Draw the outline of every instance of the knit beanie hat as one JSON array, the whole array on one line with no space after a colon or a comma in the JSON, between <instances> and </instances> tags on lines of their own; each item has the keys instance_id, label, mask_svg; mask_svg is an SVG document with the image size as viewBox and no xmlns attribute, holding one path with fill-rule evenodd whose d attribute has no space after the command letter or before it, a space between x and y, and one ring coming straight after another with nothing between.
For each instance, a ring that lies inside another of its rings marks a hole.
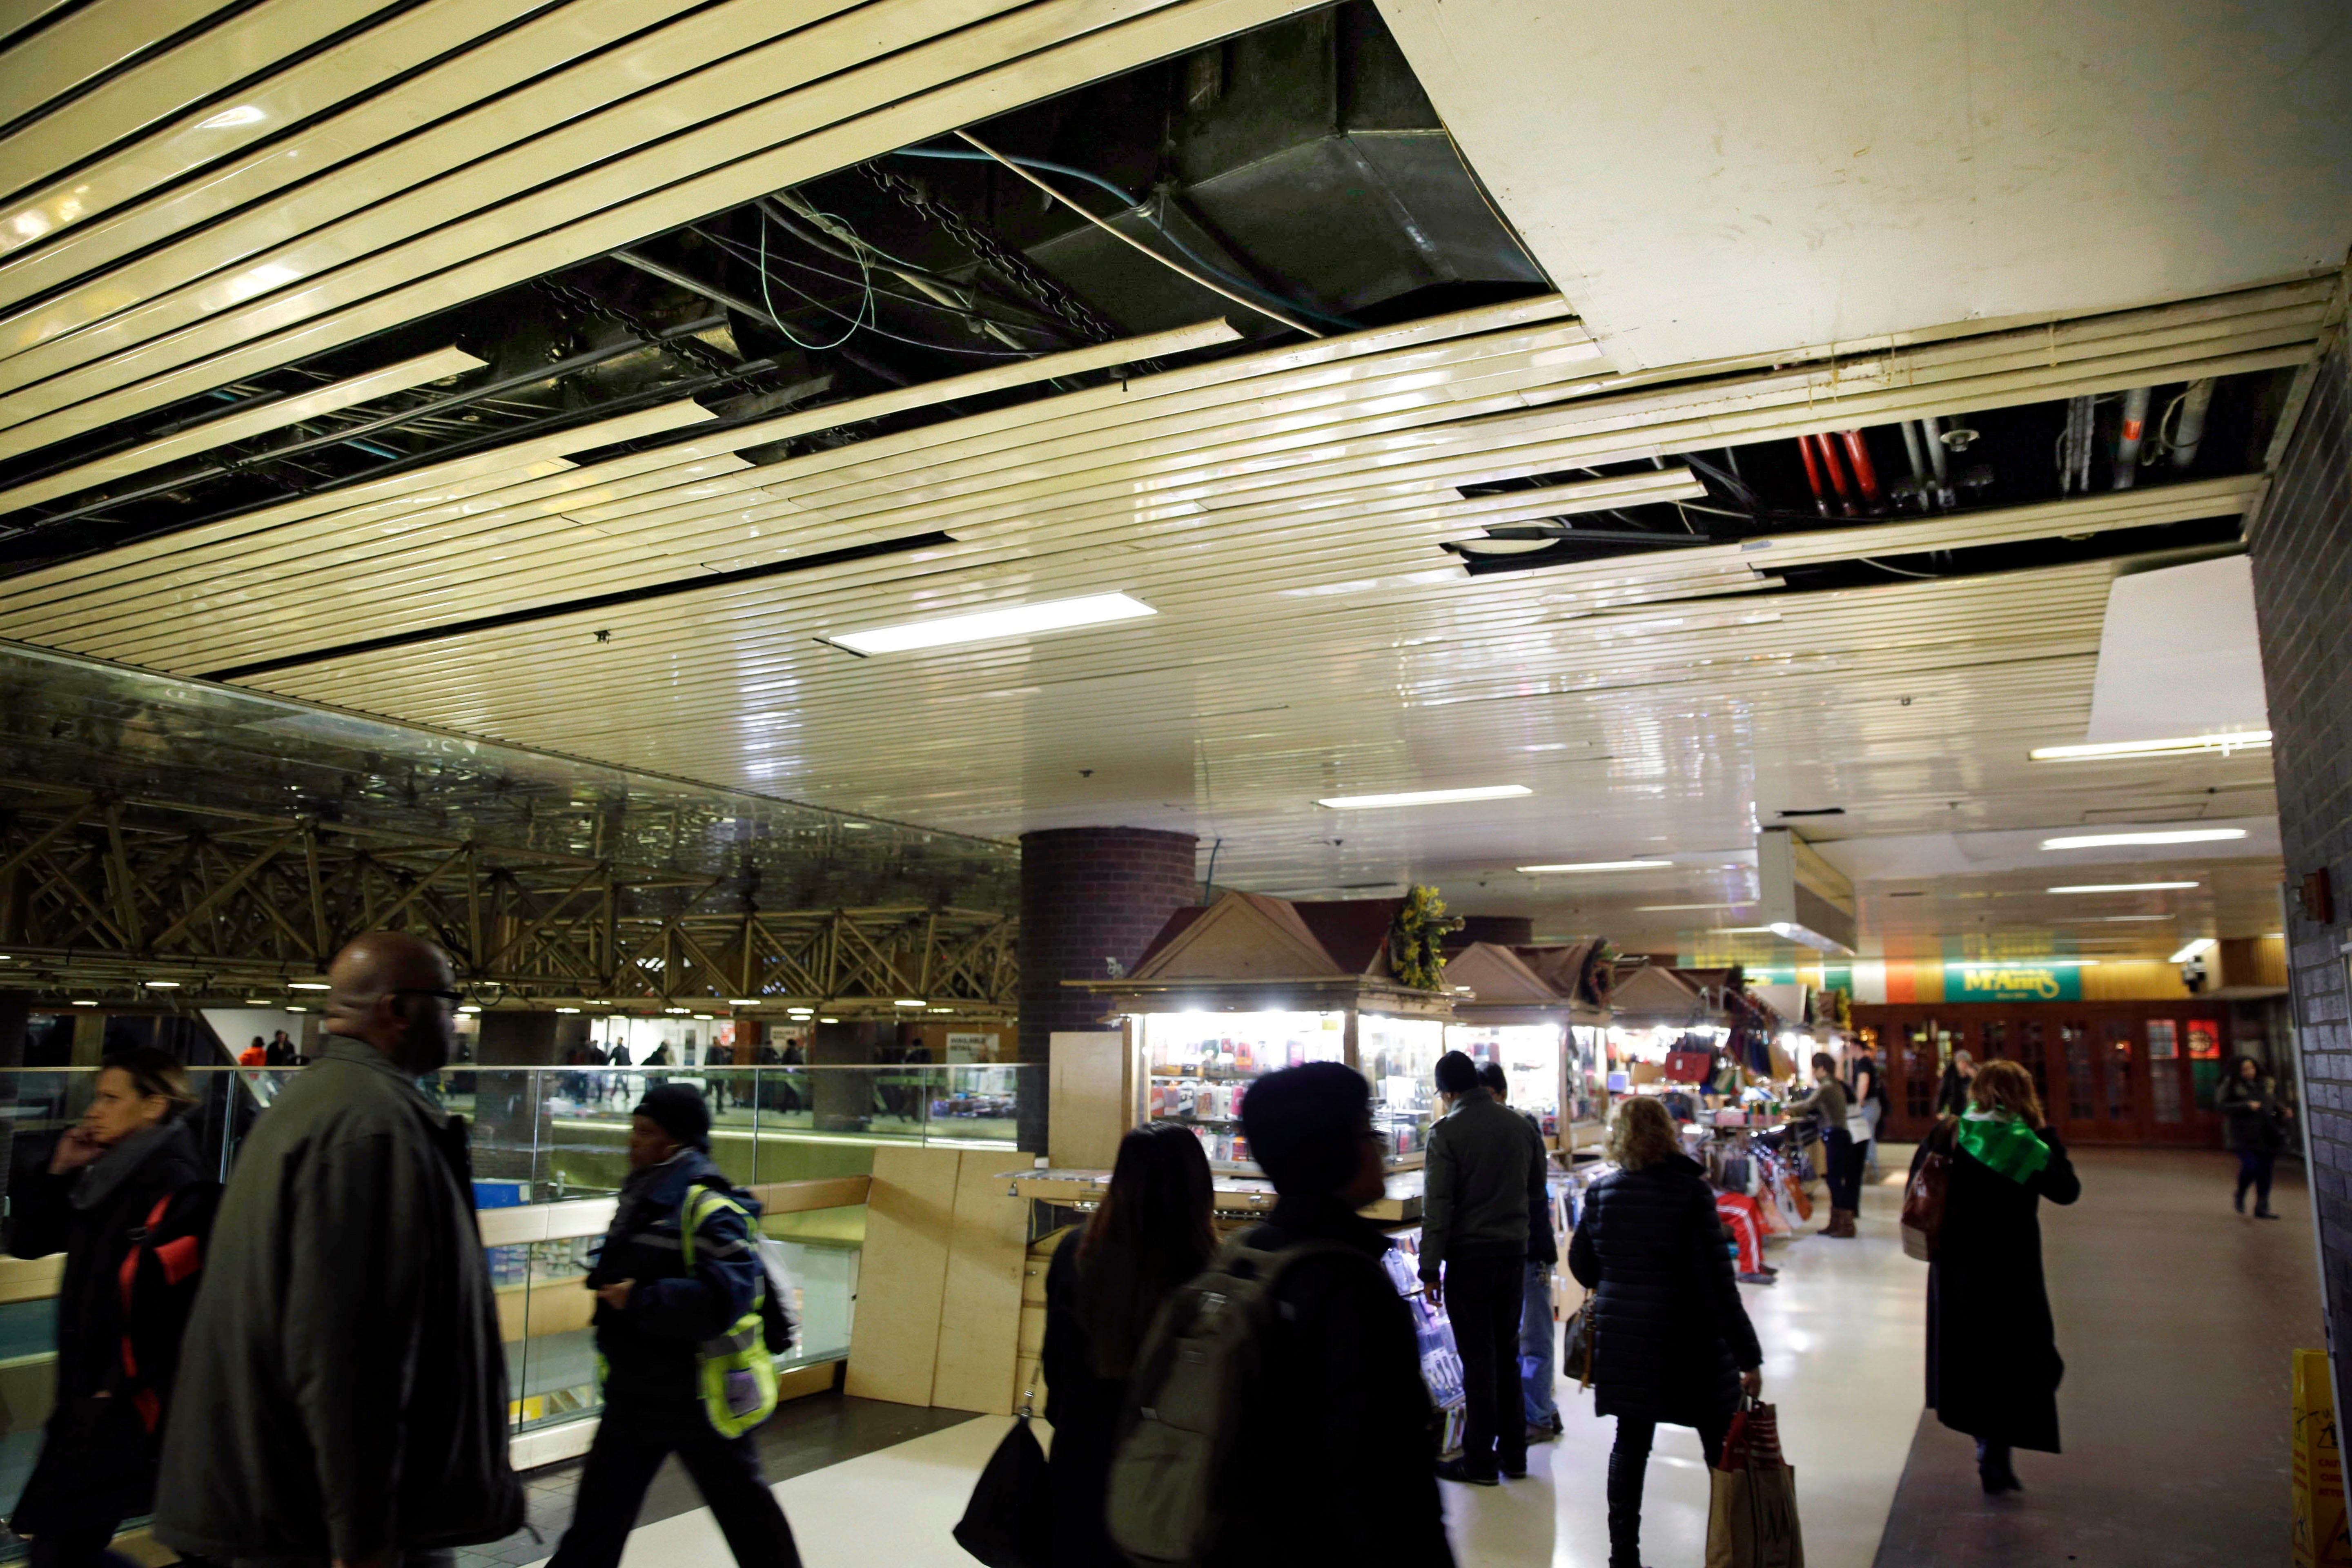
<instances>
[{"instance_id":1,"label":"knit beanie hat","mask_svg":"<svg viewBox=\"0 0 2352 1568\"><path fill-rule=\"evenodd\" d=\"M660 1084L648 1089L632 1113L647 1117L681 1145L708 1150L711 1114L701 1092L685 1084Z\"/></svg>"}]
</instances>

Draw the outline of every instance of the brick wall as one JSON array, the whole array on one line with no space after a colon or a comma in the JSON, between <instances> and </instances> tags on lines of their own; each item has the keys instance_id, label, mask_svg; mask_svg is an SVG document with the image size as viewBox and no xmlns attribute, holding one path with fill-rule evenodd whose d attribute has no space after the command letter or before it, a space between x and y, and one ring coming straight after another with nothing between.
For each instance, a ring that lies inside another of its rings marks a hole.
<instances>
[{"instance_id":1,"label":"brick wall","mask_svg":"<svg viewBox=\"0 0 2352 1568\"><path fill-rule=\"evenodd\" d=\"M2352 1346L2352 1014L2341 947L2352 928L2352 381L2340 342L2324 360L2273 489L2261 508L2251 542L2286 878L2291 887L2323 867L2333 876L2336 919L2327 925L2307 921L2291 898L2286 927L2290 977L2305 1082L2305 1118L2334 1348Z\"/></svg>"},{"instance_id":2,"label":"brick wall","mask_svg":"<svg viewBox=\"0 0 2352 1568\"><path fill-rule=\"evenodd\" d=\"M1022 837L1019 1046L1023 1062L1046 1062L1051 1032L1097 1028L1104 1007L1100 999L1062 986L1064 979L1107 979L1106 957L1130 969L1174 910L1196 901L1197 838L1192 834L1129 827L1041 829ZM1042 1098L1024 1086L1021 1141L1024 1149L1043 1150L1045 1122Z\"/></svg>"}]
</instances>

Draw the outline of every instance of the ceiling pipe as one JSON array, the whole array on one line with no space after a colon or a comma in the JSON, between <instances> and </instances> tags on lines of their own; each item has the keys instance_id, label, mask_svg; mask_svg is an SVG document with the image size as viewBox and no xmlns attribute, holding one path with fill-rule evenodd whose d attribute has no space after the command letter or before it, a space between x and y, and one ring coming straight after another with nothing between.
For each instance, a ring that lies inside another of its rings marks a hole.
<instances>
[{"instance_id":1,"label":"ceiling pipe","mask_svg":"<svg viewBox=\"0 0 2352 1568\"><path fill-rule=\"evenodd\" d=\"M1885 510L1880 485L1862 430L1841 431L1840 436L1852 468L1855 482L1865 509L1874 514Z\"/></svg>"},{"instance_id":2,"label":"ceiling pipe","mask_svg":"<svg viewBox=\"0 0 2352 1568\"><path fill-rule=\"evenodd\" d=\"M1827 499L1819 462L1810 436L1799 436L1797 443L1818 515L1827 519L1832 514Z\"/></svg>"},{"instance_id":3,"label":"ceiling pipe","mask_svg":"<svg viewBox=\"0 0 2352 1568\"><path fill-rule=\"evenodd\" d=\"M1844 467L1838 456L1835 446L1825 433L1811 437L1819 451L1832 487L1836 495L1840 514L1850 517L1858 515Z\"/></svg>"},{"instance_id":4,"label":"ceiling pipe","mask_svg":"<svg viewBox=\"0 0 2352 1568\"><path fill-rule=\"evenodd\" d=\"M2214 379L2208 378L2191 382L2182 395L2179 417L2168 450L2171 461L2176 468L2186 470L2195 463L2215 386Z\"/></svg>"},{"instance_id":5,"label":"ceiling pipe","mask_svg":"<svg viewBox=\"0 0 2352 1568\"><path fill-rule=\"evenodd\" d=\"M2125 394L2122 421L2114 455L2113 488L2119 490L2133 488L2136 482L2147 419L2151 401L2151 388L2132 388Z\"/></svg>"},{"instance_id":6,"label":"ceiling pipe","mask_svg":"<svg viewBox=\"0 0 2352 1568\"><path fill-rule=\"evenodd\" d=\"M1913 484L1919 497L1923 510L1934 510L1935 494L1918 427L1913 421L1899 421L1898 426L1902 434Z\"/></svg>"}]
</instances>

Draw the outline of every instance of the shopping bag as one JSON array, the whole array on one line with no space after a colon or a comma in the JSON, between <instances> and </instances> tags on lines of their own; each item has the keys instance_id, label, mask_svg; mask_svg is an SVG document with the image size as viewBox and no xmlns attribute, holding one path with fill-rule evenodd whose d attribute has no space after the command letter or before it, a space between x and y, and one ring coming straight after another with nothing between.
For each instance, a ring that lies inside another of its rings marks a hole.
<instances>
[{"instance_id":1,"label":"shopping bag","mask_svg":"<svg viewBox=\"0 0 2352 1568\"><path fill-rule=\"evenodd\" d=\"M1944 1215L1952 1156L1953 1138L1949 1124L1939 1124L1922 1144L1906 1188L1900 1224L1906 1255L1922 1261L1934 1260Z\"/></svg>"},{"instance_id":2,"label":"shopping bag","mask_svg":"<svg viewBox=\"0 0 2352 1568\"><path fill-rule=\"evenodd\" d=\"M1030 1417L1024 1409L992 1454L976 1483L965 1513L951 1532L958 1544L989 1568L1051 1568L1053 1512L1046 1456L1030 1427Z\"/></svg>"},{"instance_id":3,"label":"shopping bag","mask_svg":"<svg viewBox=\"0 0 2352 1568\"><path fill-rule=\"evenodd\" d=\"M1776 1411L1770 1405L1750 1403L1735 1416L1719 1465L1710 1472L1711 1498L1706 1568L1803 1568L1803 1552L1792 1469L1783 1459L1778 1438Z\"/></svg>"}]
</instances>

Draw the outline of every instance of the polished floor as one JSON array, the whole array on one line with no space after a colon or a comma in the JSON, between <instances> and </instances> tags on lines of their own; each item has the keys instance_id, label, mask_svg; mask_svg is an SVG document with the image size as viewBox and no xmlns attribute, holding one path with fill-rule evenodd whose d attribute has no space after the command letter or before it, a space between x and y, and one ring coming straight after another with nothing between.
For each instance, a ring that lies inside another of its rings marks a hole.
<instances>
[{"instance_id":1,"label":"polished floor","mask_svg":"<svg viewBox=\"0 0 2352 1568\"><path fill-rule=\"evenodd\" d=\"M2068 1377L2060 1399L2068 1452L2021 1457L2024 1496L1989 1501L1977 1490L1968 1443L1920 1415L1924 1268L1903 1256L1894 1229L1901 1168L1891 1150L1885 1184L1866 1194L1859 1240L1801 1239L1772 1244L1780 1284L1743 1289L1766 1352L1766 1396L1780 1407L1784 1447L1795 1467L1809 1568L1974 1568L1979 1564L2242 1565L2286 1561L2286 1350L2320 1342L2307 1210L2300 1184L2283 1173L2276 1225L2240 1219L2229 1211L2229 1162L2213 1152L2089 1151L2080 1156L2087 1194L2072 1211L2044 1210L2047 1259ZM962 1568L971 1563L948 1535L1006 1421L867 1405L830 1396L781 1418L764 1442L805 1560L815 1568ZM1445 1488L1448 1521L1464 1568L1601 1568L1608 1557L1602 1489L1613 1424L1592 1415L1589 1400L1563 1388L1564 1438L1538 1448L1530 1479L1498 1489ZM1704 1563L1707 1483L1694 1434L1664 1428L1651 1468L1643 1557L1656 1568ZM699 1568L727 1560L724 1543L682 1476L666 1473L629 1547L624 1568ZM549 1479L535 1514L559 1523L562 1474ZM541 1555L517 1541L495 1561L527 1564Z\"/></svg>"}]
</instances>

